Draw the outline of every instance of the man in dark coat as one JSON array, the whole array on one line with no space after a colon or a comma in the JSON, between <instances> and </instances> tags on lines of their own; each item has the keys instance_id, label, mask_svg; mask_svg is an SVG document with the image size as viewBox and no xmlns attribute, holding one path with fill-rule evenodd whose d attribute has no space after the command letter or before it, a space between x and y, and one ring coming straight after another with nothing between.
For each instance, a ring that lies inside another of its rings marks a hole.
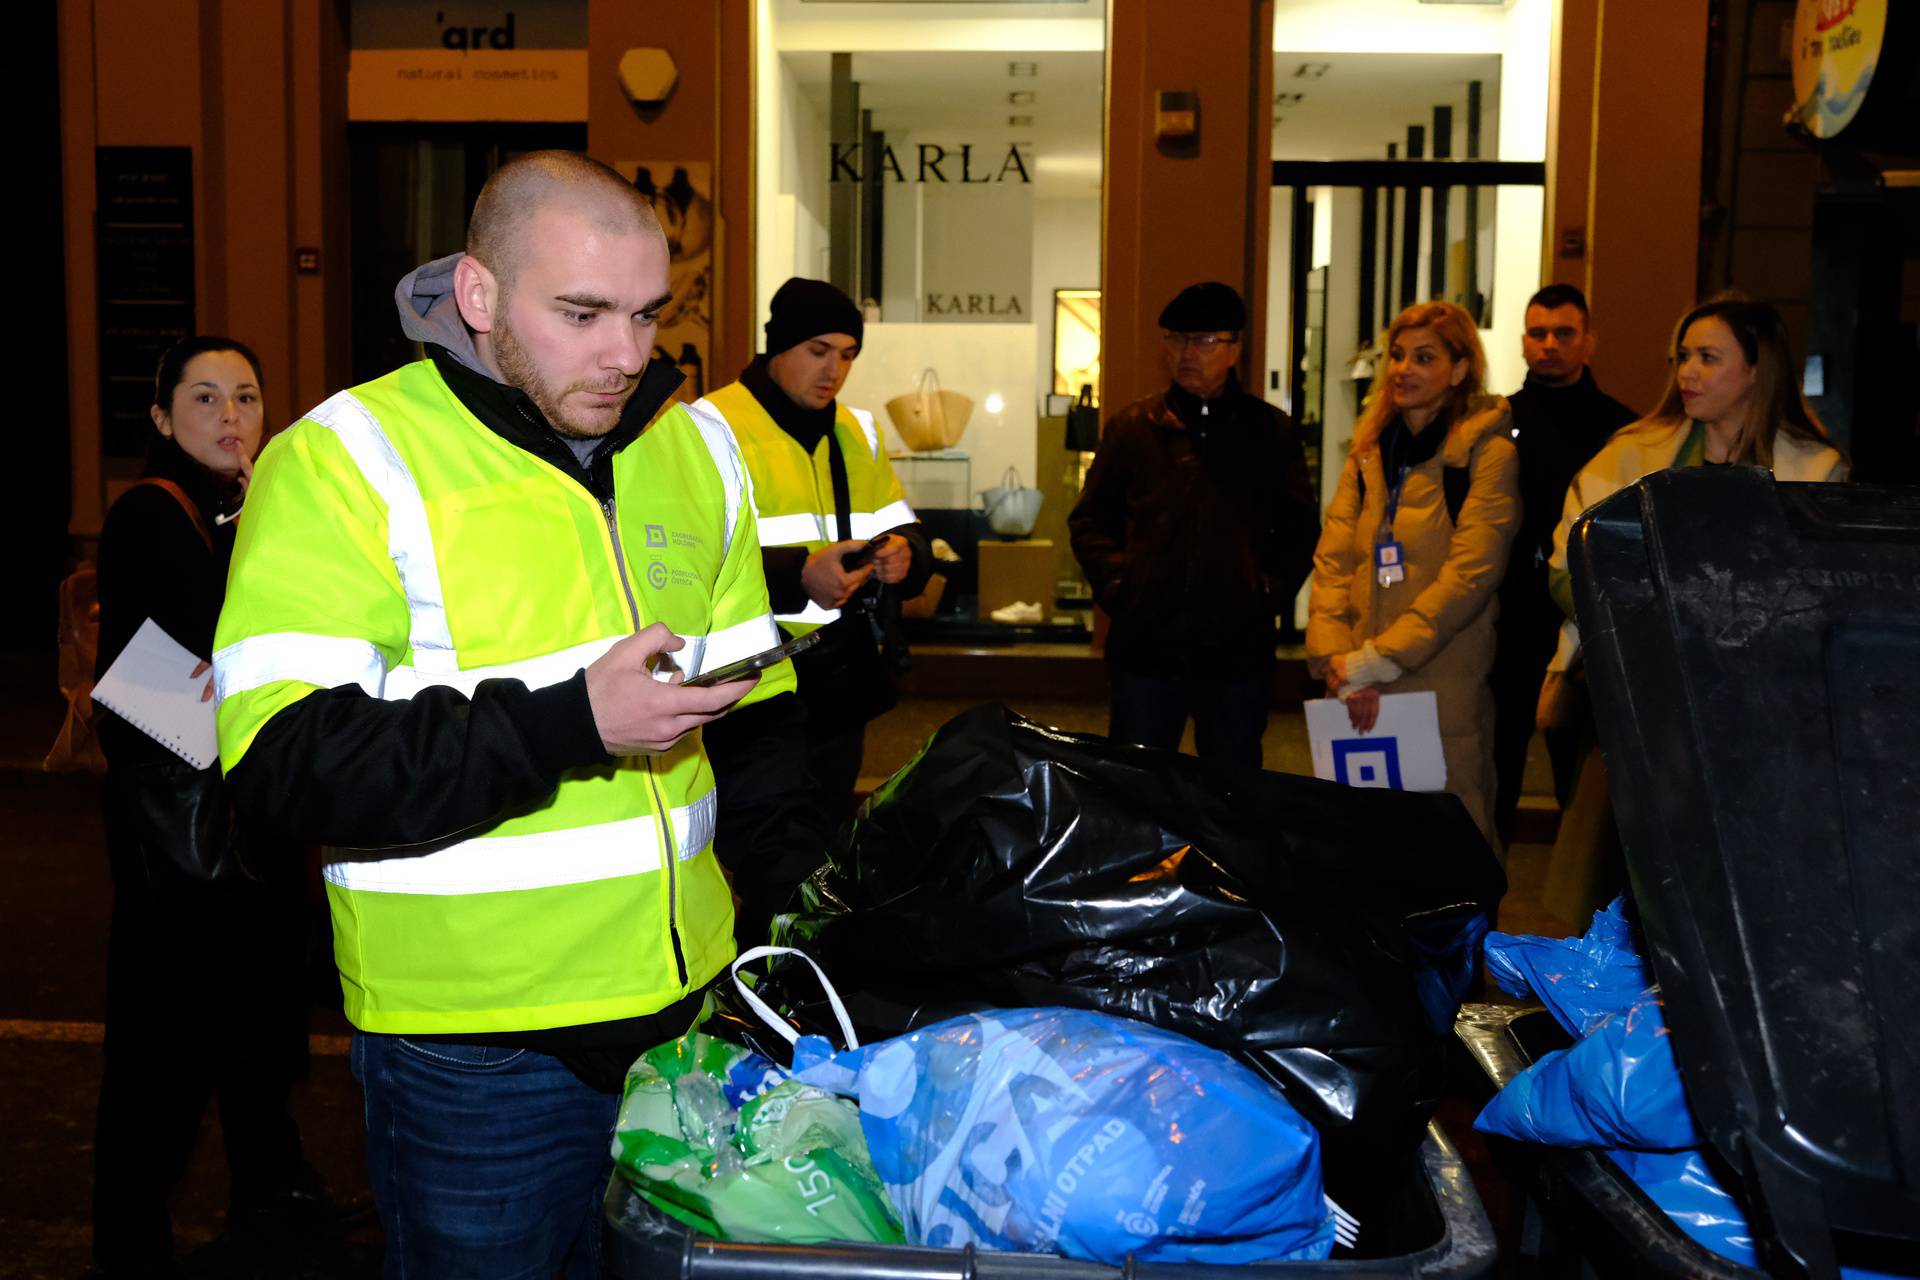
<instances>
[{"instance_id":1,"label":"man in dark coat","mask_svg":"<svg viewBox=\"0 0 1920 1280\"><path fill-rule=\"evenodd\" d=\"M1247 312L1236 290L1210 281L1184 289L1160 314L1169 389L1125 407L1108 421L1070 525L1073 549L1112 624L1106 648L1112 683L1110 734L1117 740L1175 750L1191 716L1200 757L1259 767L1280 610L1289 610L1310 565L1318 533L1318 510L1296 427L1287 415L1244 390L1235 374Z\"/></svg>"},{"instance_id":2,"label":"man in dark coat","mask_svg":"<svg viewBox=\"0 0 1920 1280\"><path fill-rule=\"evenodd\" d=\"M1547 563L1567 490L1575 475L1615 431L1641 416L1600 390L1587 363L1597 343L1583 293L1572 285L1554 284L1541 289L1530 299L1525 315L1523 350L1529 371L1524 386L1510 397L1515 444L1519 450L1523 514L1500 593L1496 660L1488 679L1495 699L1496 826L1502 840L1510 842L1541 683L1555 647L1562 615L1547 591ZM1566 799L1560 763L1556 760L1556 790Z\"/></svg>"}]
</instances>

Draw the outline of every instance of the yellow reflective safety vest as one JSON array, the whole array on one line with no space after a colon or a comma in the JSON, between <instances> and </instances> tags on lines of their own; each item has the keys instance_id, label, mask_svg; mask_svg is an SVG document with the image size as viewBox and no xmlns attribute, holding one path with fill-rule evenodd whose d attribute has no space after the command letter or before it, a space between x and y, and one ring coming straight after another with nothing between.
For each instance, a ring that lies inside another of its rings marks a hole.
<instances>
[{"instance_id":1,"label":"yellow reflective safety vest","mask_svg":"<svg viewBox=\"0 0 1920 1280\"><path fill-rule=\"evenodd\" d=\"M804 546L809 553L838 540L829 443L824 435L810 454L772 418L747 386L737 380L717 390L696 405L717 412L732 429L750 473L760 546ZM860 540L917 520L884 450L872 412L839 404L836 409L834 430L847 465L850 503L850 537ZM841 610L822 608L810 599L801 613L775 615L782 628L801 635L838 619Z\"/></svg>"},{"instance_id":2,"label":"yellow reflective safety vest","mask_svg":"<svg viewBox=\"0 0 1920 1280\"><path fill-rule=\"evenodd\" d=\"M356 683L374 698L403 699L436 684L471 692L483 679L512 677L538 688L568 680L623 637L657 620L688 641L674 659L690 671L709 669L776 643L742 461L723 422L675 405L613 458L614 498L604 506L573 478L489 429L464 406L428 360L332 397L274 440L261 455L237 539L215 651L222 764L232 770L272 715L314 692ZM733 955L731 893L711 848L715 822L714 777L696 732L668 751L569 772L546 802L432 848L391 856L337 850L324 871L348 1019L364 1031L407 1034L532 1030L642 1016L662 1009L712 979ZM790 665L766 672L755 698L794 688Z\"/></svg>"}]
</instances>

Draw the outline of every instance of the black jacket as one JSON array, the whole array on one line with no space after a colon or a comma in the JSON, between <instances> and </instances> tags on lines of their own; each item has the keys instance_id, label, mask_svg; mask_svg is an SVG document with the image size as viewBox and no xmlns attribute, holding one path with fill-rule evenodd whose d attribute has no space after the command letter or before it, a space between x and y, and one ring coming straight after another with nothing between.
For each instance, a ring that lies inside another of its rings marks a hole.
<instances>
[{"instance_id":1,"label":"black jacket","mask_svg":"<svg viewBox=\"0 0 1920 1280\"><path fill-rule=\"evenodd\" d=\"M401 701L374 700L353 684L310 694L268 719L228 779L243 813L259 816L300 841L365 849L406 849L480 827L551 795L567 771L607 763L587 696L584 668L567 681L533 691L517 680L485 680L470 697L450 687L432 687ZM779 695L723 718L729 731L703 734L718 786L715 850L747 906L740 918L741 937L763 922L825 846L825 833L815 829L805 770L804 713L793 695ZM619 423L585 469L526 394L471 370L441 348L428 346L437 370L464 406L492 431L564 472L602 502L613 496L612 457L637 437L683 379L666 361L651 362ZM576 1028L470 1038L557 1051L607 1045L604 1061L582 1070L576 1054L567 1059L590 1081L618 1086L618 1075L599 1071L628 1050L673 1038L686 1028L698 1006L698 993L654 1016Z\"/></svg>"},{"instance_id":2,"label":"black jacket","mask_svg":"<svg viewBox=\"0 0 1920 1280\"><path fill-rule=\"evenodd\" d=\"M122 495L110 509L101 537L96 569L100 614L96 678L114 664L147 618L196 656L209 658L234 542L234 525L221 519L237 511L241 492L237 481L218 476L191 459L172 439L155 437L143 476L170 481L193 503L200 525L165 487L139 484ZM232 815L231 798L215 765L201 770L97 703L94 723L109 766L104 788L106 831L117 892L133 893L135 881L190 895L211 887L208 881L239 882L264 861L289 861L282 852L248 847ZM297 874L297 868L276 869L281 881ZM185 910L186 899L168 899Z\"/></svg>"},{"instance_id":3,"label":"black jacket","mask_svg":"<svg viewBox=\"0 0 1920 1280\"><path fill-rule=\"evenodd\" d=\"M1177 387L1130 405L1109 421L1069 524L1074 551L1101 606L1113 617L1106 655L1118 667L1210 679L1254 675L1274 662L1275 615L1290 605L1309 569L1318 535L1318 510L1297 429L1288 415L1246 392L1231 378L1220 396L1205 404Z\"/></svg>"},{"instance_id":4,"label":"black jacket","mask_svg":"<svg viewBox=\"0 0 1920 1280\"><path fill-rule=\"evenodd\" d=\"M1500 629L1505 649L1521 648L1550 655L1562 616L1547 591L1547 567L1554 531L1560 521L1567 490L1576 475L1616 430L1640 418L1632 409L1600 391L1589 369L1570 387L1545 386L1531 378L1510 398L1514 439L1519 454L1522 516L1500 592ZM1527 643L1507 638L1526 635Z\"/></svg>"},{"instance_id":5,"label":"black jacket","mask_svg":"<svg viewBox=\"0 0 1920 1280\"><path fill-rule=\"evenodd\" d=\"M162 487L142 484L127 491L111 507L102 531L97 559L97 581L101 612L95 678L109 667L149 616L186 649L203 658L210 657L234 541L234 523L220 521L239 508L240 489L194 461L171 439L156 438L142 475L172 481L192 500L212 540L211 550L180 503ZM166 749L139 734L156 752Z\"/></svg>"}]
</instances>

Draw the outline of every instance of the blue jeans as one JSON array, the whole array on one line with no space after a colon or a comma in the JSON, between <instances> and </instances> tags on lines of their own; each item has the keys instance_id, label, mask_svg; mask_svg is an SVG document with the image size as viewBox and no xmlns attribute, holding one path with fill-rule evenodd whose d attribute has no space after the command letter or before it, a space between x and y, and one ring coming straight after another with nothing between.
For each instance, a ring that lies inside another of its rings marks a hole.
<instances>
[{"instance_id":1,"label":"blue jeans","mask_svg":"<svg viewBox=\"0 0 1920 1280\"><path fill-rule=\"evenodd\" d=\"M409 1040L399 1036L359 1033L354 1036L352 1066L365 1094L370 1182L387 1238L385 1274L390 1280L543 1280L599 1277L601 1199L612 1168L609 1146L620 1098L591 1089L554 1057L527 1050Z\"/></svg>"},{"instance_id":2,"label":"blue jeans","mask_svg":"<svg viewBox=\"0 0 1920 1280\"><path fill-rule=\"evenodd\" d=\"M1258 768L1262 765L1261 743L1268 718L1271 679L1267 673L1223 681L1190 683L1112 668L1109 736L1119 742L1177 751L1188 717L1194 721L1197 756L1206 760Z\"/></svg>"}]
</instances>

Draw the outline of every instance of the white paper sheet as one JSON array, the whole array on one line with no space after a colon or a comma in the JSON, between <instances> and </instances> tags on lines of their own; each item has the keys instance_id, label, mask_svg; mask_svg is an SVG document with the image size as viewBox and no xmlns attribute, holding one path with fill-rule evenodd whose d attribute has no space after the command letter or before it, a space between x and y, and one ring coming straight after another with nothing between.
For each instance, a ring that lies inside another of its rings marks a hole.
<instances>
[{"instance_id":1,"label":"white paper sheet","mask_svg":"<svg viewBox=\"0 0 1920 1280\"><path fill-rule=\"evenodd\" d=\"M1436 694L1429 691L1405 694L1382 694L1377 725L1365 735L1353 731L1346 704L1332 698L1307 701L1305 707L1315 777L1355 786L1414 791L1440 791L1446 788L1446 766L1438 727Z\"/></svg>"},{"instance_id":2,"label":"white paper sheet","mask_svg":"<svg viewBox=\"0 0 1920 1280\"><path fill-rule=\"evenodd\" d=\"M214 700L200 701L211 671L192 678L189 674L202 659L190 653L149 617L123 651L95 685L93 698L195 767L205 769L218 760Z\"/></svg>"}]
</instances>

